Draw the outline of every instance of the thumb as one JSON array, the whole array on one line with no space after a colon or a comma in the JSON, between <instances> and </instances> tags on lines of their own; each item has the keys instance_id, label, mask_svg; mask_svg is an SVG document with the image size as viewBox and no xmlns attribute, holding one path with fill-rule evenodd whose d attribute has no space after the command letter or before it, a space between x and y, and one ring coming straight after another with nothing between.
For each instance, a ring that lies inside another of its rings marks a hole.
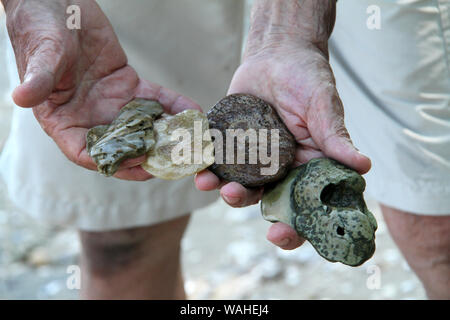
<instances>
[{"instance_id":1,"label":"thumb","mask_svg":"<svg viewBox=\"0 0 450 320\"><path fill-rule=\"evenodd\" d=\"M371 162L369 158L359 152L352 142L344 122L344 111L341 99L339 97L334 85L331 85L323 90L319 90L315 96L311 101L311 105L308 111L308 128L314 141L325 155L338 161L363 174L369 171L371 166Z\"/></svg>"},{"instance_id":2,"label":"thumb","mask_svg":"<svg viewBox=\"0 0 450 320\"><path fill-rule=\"evenodd\" d=\"M28 60L25 73L23 77L23 82L13 91L12 96L13 99L16 104L23 107L32 107L40 104L46 100L54 90L56 83L56 72L61 69L60 63L57 62L63 60L57 58L55 52L52 48L48 48L48 44L44 44L29 57Z\"/></svg>"}]
</instances>

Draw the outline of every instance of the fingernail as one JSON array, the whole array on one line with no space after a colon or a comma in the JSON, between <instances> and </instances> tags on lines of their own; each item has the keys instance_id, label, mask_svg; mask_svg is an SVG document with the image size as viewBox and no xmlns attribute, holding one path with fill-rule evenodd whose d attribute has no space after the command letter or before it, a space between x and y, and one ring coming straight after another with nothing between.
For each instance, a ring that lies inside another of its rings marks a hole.
<instances>
[{"instance_id":1,"label":"fingernail","mask_svg":"<svg viewBox=\"0 0 450 320\"><path fill-rule=\"evenodd\" d=\"M226 202L231 205L235 205L237 204L242 200L238 197L233 197L223 196Z\"/></svg>"},{"instance_id":2,"label":"fingernail","mask_svg":"<svg viewBox=\"0 0 450 320\"><path fill-rule=\"evenodd\" d=\"M291 241L289 238L286 238L282 240L278 243L278 246L283 247L288 245Z\"/></svg>"},{"instance_id":3,"label":"fingernail","mask_svg":"<svg viewBox=\"0 0 450 320\"><path fill-rule=\"evenodd\" d=\"M356 151L363 157L369 159L369 157L358 150Z\"/></svg>"}]
</instances>

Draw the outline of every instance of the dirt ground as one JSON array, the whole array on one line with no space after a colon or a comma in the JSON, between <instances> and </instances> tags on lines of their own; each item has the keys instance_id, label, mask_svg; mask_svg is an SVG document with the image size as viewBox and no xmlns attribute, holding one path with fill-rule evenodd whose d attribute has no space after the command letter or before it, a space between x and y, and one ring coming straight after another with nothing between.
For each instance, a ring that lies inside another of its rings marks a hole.
<instances>
[{"instance_id":1,"label":"dirt ground","mask_svg":"<svg viewBox=\"0 0 450 320\"><path fill-rule=\"evenodd\" d=\"M232 209L220 201L194 213L182 244L182 257L186 291L190 299L426 299L422 286L397 249L389 235L377 204L369 198L368 205L378 220L377 247L374 257L363 265L355 268L328 262L321 258L308 243L293 251L284 251L274 247L264 237L270 224L262 219L258 205L242 209ZM4 183L0 181L0 299L78 299L78 290L66 285L70 276L70 266L78 264L79 245L76 233L73 229L54 228L42 225L16 209L8 199ZM0 106L0 149L8 134L11 113L11 107Z\"/></svg>"}]
</instances>

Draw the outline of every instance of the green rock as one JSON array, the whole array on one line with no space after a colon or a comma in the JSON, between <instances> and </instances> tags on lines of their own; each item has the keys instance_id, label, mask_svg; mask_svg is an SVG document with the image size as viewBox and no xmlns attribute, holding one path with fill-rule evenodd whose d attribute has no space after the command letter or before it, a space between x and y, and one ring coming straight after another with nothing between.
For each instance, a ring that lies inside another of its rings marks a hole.
<instances>
[{"instance_id":1,"label":"green rock","mask_svg":"<svg viewBox=\"0 0 450 320\"><path fill-rule=\"evenodd\" d=\"M363 197L363 192L365 188L365 181L363 177L353 170L331 159L326 158L313 159L290 171L284 180L266 189L262 198L261 207L263 217L269 221L286 223L295 229L299 235L309 241L320 255L329 261L341 263L352 266L359 266L370 258L375 250L375 231L377 227L377 223L372 213L368 210Z\"/></svg>"},{"instance_id":2,"label":"green rock","mask_svg":"<svg viewBox=\"0 0 450 320\"><path fill-rule=\"evenodd\" d=\"M88 131L86 136L87 150L89 154L97 164L98 171L106 176L113 176L121 164L125 159L134 158L144 155L155 145L155 139L153 129L153 121L163 113L163 108L158 102L142 99L135 99L123 107L120 111L116 119L109 125L96 126Z\"/></svg>"}]
</instances>

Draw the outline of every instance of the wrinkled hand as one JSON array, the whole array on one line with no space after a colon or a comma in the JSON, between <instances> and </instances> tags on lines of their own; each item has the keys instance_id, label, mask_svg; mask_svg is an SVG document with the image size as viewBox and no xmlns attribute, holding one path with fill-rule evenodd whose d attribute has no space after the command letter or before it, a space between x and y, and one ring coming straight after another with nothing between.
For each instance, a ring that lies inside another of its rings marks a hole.
<instances>
[{"instance_id":1,"label":"wrinkled hand","mask_svg":"<svg viewBox=\"0 0 450 320\"><path fill-rule=\"evenodd\" d=\"M159 101L164 107L166 113L176 113L188 108L201 110L199 106L188 99L158 85L140 79L134 69L127 64L127 58L108 20L94 0L74 2L81 7L81 30L69 30L66 26L68 1L29 1L3 0L6 8L8 29L16 57L19 74L22 82L13 92L13 98L16 104L23 107L33 107L34 115L46 133L50 136L69 159L79 165L92 170L96 170L96 165L86 151L85 135L89 128L97 125L110 123L124 105L135 97L145 98ZM139 166L146 159L141 157L124 161L115 177L130 180L145 180L152 177Z\"/></svg>"},{"instance_id":2,"label":"wrinkled hand","mask_svg":"<svg viewBox=\"0 0 450 320\"><path fill-rule=\"evenodd\" d=\"M344 113L342 103L336 90L334 78L326 54L314 45L297 41L288 46L278 47L270 47L246 58L233 77L228 93L248 93L261 98L272 104L288 128L295 137L298 144L296 152L296 166L318 157L329 157L337 160L356 170L361 174L367 172L370 168L371 164L369 159L358 152L352 143L344 124ZM261 199L262 190L247 189L235 182L228 183L221 180L209 171L204 171L196 176L196 185L201 190L211 190L219 187L221 195L228 204L234 207L240 207L255 204ZM294 230L285 224L276 223L271 226L267 237L271 242L285 249L292 249L297 247L304 241L299 238Z\"/></svg>"}]
</instances>

